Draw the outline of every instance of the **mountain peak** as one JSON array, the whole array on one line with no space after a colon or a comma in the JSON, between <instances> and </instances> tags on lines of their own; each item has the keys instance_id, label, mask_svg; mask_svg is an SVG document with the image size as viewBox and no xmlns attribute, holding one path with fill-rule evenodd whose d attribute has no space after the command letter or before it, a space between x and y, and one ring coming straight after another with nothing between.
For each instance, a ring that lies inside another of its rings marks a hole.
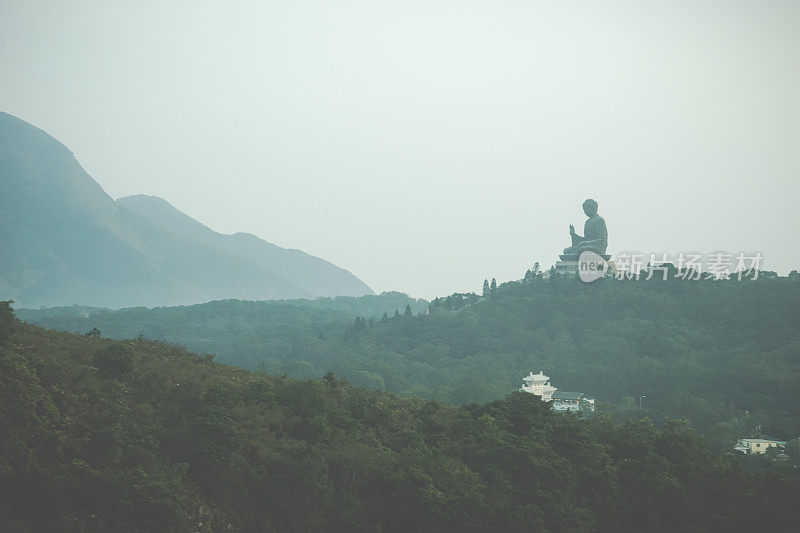
<instances>
[{"instance_id":1,"label":"mountain peak","mask_svg":"<svg viewBox=\"0 0 800 533\"><path fill-rule=\"evenodd\" d=\"M254 300L373 294L371 290L350 272L303 252L284 249L254 237L242 238L217 233L159 197L139 194L114 200L89 176L66 147L45 132L12 115L0 111L0 247L0 300L14 299L24 307L82 304L109 307L182 305L230 298Z\"/></svg>"}]
</instances>

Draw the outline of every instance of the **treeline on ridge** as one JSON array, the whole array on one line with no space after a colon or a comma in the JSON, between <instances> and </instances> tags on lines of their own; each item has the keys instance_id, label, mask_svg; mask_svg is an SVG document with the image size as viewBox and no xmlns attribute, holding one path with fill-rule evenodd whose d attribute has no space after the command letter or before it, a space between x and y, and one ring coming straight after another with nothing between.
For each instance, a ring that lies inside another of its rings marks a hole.
<instances>
[{"instance_id":1,"label":"treeline on ridge","mask_svg":"<svg viewBox=\"0 0 800 533\"><path fill-rule=\"evenodd\" d=\"M320 377L330 371L360 386L396 392L407 397L433 398L451 404L492 401L519 387L522 375L542 369L559 389L581 391L593 396L622 419L648 416L659 424L667 417L687 418L717 446L729 448L737 438L759 433L786 440L800 435L800 405L795 400L800 393L800 281L781 277L743 281L601 281L589 284L530 276L527 282L505 282L486 296L458 294L432 301L427 316L419 316L428 302L411 302L414 316L404 316L402 298L382 307L337 309L335 315L314 316L321 311L285 302L225 302L180 308L91 313L86 319L64 309L56 317L52 311L21 310L24 319L49 327L85 332L96 326L105 336L162 339L216 354L221 362L293 377ZM271 305L281 305L265 320L259 314ZM639 411L639 396L646 396Z\"/></svg>"}]
</instances>

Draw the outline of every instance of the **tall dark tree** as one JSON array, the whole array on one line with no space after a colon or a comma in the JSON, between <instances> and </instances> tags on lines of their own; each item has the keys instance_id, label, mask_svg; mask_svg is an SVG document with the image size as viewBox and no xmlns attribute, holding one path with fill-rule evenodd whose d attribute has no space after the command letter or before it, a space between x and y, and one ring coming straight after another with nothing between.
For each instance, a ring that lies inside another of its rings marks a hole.
<instances>
[{"instance_id":1,"label":"tall dark tree","mask_svg":"<svg viewBox=\"0 0 800 533\"><path fill-rule=\"evenodd\" d=\"M404 316L407 317L412 317L413 315L411 308L409 304L407 304L405 309Z\"/></svg>"},{"instance_id":2,"label":"tall dark tree","mask_svg":"<svg viewBox=\"0 0 800 533\"><path fill-rule=\"evenodd\" d=\"M491 282L490 289L490 295L496 295L498 291L497 283L495 278L493 278Z\"/></svg>"},{"instance_id":3,"label":"tall dark tree","mask_svg":"<svg viewBox=\"0 0 800 533\"><path fill-rule=\"evenodd\" d=\"M490 294L490 287L488 279L485 279L483 283L482 295L487 298Z\"/></svg>"},{"instance_id":4,"label":"tall dark tree","mask_svg":"<svg viewBox=\"0 0 800 533\"><path fill-rule=\"evenodd\" d=\"M15 321L15 317L13 309L11 306L13 300L8 301L0 301L0 341L7 341L10 337L12 327Z\"/></svg>"},{"instance_id":5,"label":"tall dark tree","mask_svg":"<svg viewBox=\"0 0 800 533\"><path fill-rule=\"evenodd\" d=\"M386 312L385 311L381 319L382 322L388 320L388 313Z\"/></svg>"}]
</instances>

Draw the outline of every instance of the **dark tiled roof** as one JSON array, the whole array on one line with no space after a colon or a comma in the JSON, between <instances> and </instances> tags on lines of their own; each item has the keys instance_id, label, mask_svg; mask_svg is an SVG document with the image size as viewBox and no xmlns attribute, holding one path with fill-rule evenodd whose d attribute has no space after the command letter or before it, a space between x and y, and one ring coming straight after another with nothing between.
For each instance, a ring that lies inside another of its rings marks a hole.
<instances>
[{"instance_id":1,"label":"dark tiled roof","mask_svg":"<svg viewBox=\"0 0 800 533\"><path fill-rule=\"evenodd\" d=\"M552 399L556 400L560 399L561 400L580 400L584 393L578 392L569 392L558 390L552 394Z\"/></svg>"}]
</instances>

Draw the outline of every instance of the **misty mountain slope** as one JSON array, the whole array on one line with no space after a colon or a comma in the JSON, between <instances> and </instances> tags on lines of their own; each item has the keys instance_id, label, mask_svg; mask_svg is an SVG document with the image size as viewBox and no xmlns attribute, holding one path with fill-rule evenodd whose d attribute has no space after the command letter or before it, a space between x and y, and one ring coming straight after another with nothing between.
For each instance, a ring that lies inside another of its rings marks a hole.
<instances>
[{"instance_id":1,"label":"misty mountain slope","mask_svg":"<svg viewBox=\"0 0 800 533\"><path fill-rule=\"evenodd\" d=\"M190 237L178 230L169 232L150 218L119 205L88 175L68 149L45 132L11 115L0 112L0 298L14 299L22 305L31 307L76 304L110 307L181 305L228 298L265 299L304 298L332 294L353 294L360 281L351 276L338 286L335 278L323 278L328 284L321 291L319 285L303 287L274 272L265 261L258 262L210 243ZM321 260L306 255L309 265ZM362 283L364 293L372 292Z\"/></svg>"},{"instance_id":2,"label":"misty mountain slope","mask_svg":"<svg viewBox=\"0 0 800 533\"><path fill-rule=\"evenodd\" d=\"M312 256L300 250L285 249L263 240L249 233L238 233L231 235L217 233L201 223L178 210L168 202L158 197L143 195L135 195L118 199L117 204L146 218L159 228L176 236L236 255L272 272L307 291L314 296L358 296L374 293L368 286L348 271L320 258Z\"/></svg>"},{"instance_id":3,"label":"misty mountain slope","mask_svg":"<svg viewBox=\"0 0 800 533\"><path fill-rule=\"evenodd\" d=\"M124 297L128 287L121 287L120 279L125 279L127 285L160 291L168 301L191 289L179 280L173 280L156 269L145 253L140 239L124 220L114 202L80 166L69 150L43 131L5 113L0 113L0 267L0 293L34 305L77 302L111 303Z\"/></svg>"}]
</instances>

